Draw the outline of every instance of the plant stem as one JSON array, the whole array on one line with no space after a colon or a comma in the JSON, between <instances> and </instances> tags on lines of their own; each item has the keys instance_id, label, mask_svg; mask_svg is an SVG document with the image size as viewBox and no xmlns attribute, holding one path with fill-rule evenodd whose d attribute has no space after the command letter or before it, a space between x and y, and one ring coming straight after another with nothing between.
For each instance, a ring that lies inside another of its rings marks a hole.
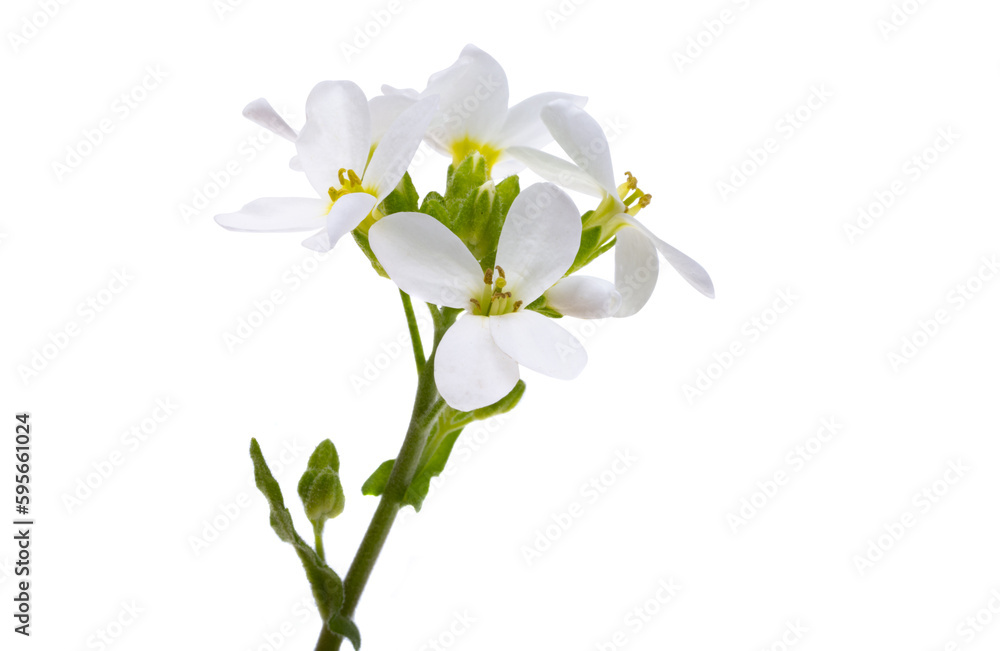
<instances>
[{"instance_id":1,"label":"plant stem","mask_svg":"<svg viewBox=\"0 0 1000 651\"><path fill-rule=\"evenodd\" d=\"M425 359L422 342L417 325L416 319L411 300L408 294L399 289L403 304L411 340L418 374L421 372L425 363Z\"/></svg>"},{"instance_id":2,"label":"plant stem","mask_svg":"<svg viewBox=\"0 0 1000 651\"><path fill-rule=\"evenodd\" d=\"M325 552L323 542L323 523L315 524L314 522L313 529L314 527L315 551L321 560L325 561Z\"/></svg>"},{"instance_id":3,"label":"plant stem","mask_svg":"<svg viewBox=\"0 0 1000 651\"><path fill-rule=\"evenodd\" d=\"M437 345L446 329L453 323L457 313L450 313L435 319L435 344L431 356L419 367L418 382L411 419L402 446L394 464L381 499L344 580L345 595L340 614L352 619L361 596L417 470L431 427L445 407L445 403L438 393L434 380L434 359ZM325 623L314 651L339 651L343 638L330 632ZM407 312L408 322L412 313L412 305ZM404 309L410 300L404 296ZM413 340L415 351L417 347L418 338ZM411 326L411 336L416 331Z\"/></svg>"}]
</instances>

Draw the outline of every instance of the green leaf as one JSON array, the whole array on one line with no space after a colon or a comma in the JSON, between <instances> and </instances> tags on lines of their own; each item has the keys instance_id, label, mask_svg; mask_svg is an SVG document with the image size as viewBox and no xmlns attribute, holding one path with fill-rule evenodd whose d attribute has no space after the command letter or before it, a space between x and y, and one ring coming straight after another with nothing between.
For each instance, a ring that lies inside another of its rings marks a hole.
<instances>
[{"instance_id":1,"label":"green leaf","mask_svg":"<svg viewBox=\"0 0 1000 651\"><path fill-rule=\"evenodd\" d=\"M358 651L361 645L361 639L359 630L354 622L340 613L335 613L327 622L328 629L333 633L341 635L350 640L355 650Z\"/></svg>"},{"instance_id":2,"label":"green leaf","mask_svg":"<svg viewBox=\"0 0 1000 651\"><path fill-rule=\"evenodd\" d=\"M510 411L519 403L526 389L525 383L519 380L515 386L505 397L493 404L470 412L465 412L446 407L434 424L413 479L403 499L403 504L413 506L415 510L419 511L429 491L432 479L443 472L455 444L465 426L477 420L482 420ZM361 488L364 495L381 496L385 490L394 465L394 460L387 460L366 481Z\"/></svg>"},{"instance_id":3,"label":"green leaf","mask_svg":"<svg viewBox=\"0 0 1000 651\"><path fill-rule=\"evenodd\" d=\"M343 604L344 594L342 580L295 531L290 512L285 507L280 487L267 465L256 439L251 439L250 452L254 467L255 483L269 503L271 525L281 540L293 545L309 580L318 609L325 621L338 612Z\"/></svg>"},{"instance_id":4,"label":"green leaf","mask_svg":"<svg viewBox=\"0 0 1000 651\"><path fill-rule=\"evenodd\" d=\"M433 448L427 459L420 466L404 497L404 503L413 506L416 511L420 511L423 502L429 492L431 480L443 471L456 441L463 429L459 429L443 433L433 444Z\"/></svg>"},{"instance_id":5,"label":"green leaf","mask_svg":"<svg viewBox=\"0 0 1000 651\"><path fill-rule=\"evenodd\" d=\"M383 494L393 467L395 460L391 459L382 463L370 477L366 480L362 486L362 494L372 496L379 496Z\"/></svg>"}]
</instances>

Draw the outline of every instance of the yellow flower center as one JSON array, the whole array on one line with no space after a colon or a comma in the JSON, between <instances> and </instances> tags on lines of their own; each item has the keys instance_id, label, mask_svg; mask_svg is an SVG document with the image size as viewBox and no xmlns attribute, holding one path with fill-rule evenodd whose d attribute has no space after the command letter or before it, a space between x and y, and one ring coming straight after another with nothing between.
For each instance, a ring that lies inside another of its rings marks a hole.
<instances>
[{"instance_id":1,"label":"yellow flower center","mask_svg":"<svg viewBox=\"0 0 1000 651\"><path fill-rule=\"evenodd\" d=\"M453 143L452 144L453 165L457 166L469 155L474 152L480 153L486 161L487 173L490 171L501 155L502 151L488 144L477 142L468 137Z\"/></svg>"},{"instance_id":2,"label":"yellow flower center","mask_svg":"<svg viewBox=\"0 0 1000 651\"><path fill-rule=\"evenodd\" d=\"M330 187L328 191L331 201L331 207L338 199L347 194L359 192L367 192L363 186L362 180L355 171L341 168L338 173L338 178L341 188Z\"/></svg>"},{"instance_id":3,"label":"yellow flower center","mask_svg":"<svg viewBox=\"0 0 1000 651\"><path fill-rule=\"evenodd\" d=\"M484 283L486 287L480 297L470 299L470 310L473 315L482 316L497 316L519 311L524 302L519 300L514 301L510 291L504 292L507 283L504 270L499 266L487 269L484 275Z\"/></svg>"}]
</instances>

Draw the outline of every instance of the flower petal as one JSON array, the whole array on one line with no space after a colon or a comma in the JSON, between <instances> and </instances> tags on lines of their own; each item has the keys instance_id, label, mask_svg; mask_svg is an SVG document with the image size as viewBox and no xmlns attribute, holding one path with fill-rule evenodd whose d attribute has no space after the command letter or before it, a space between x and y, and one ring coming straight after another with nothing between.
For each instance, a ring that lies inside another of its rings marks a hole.
<instances>
[{"instance_id":1,"label":"flower petal","mask_svg":"<svg viewBox=\"0 0 1000 651\"><path fill-rule=\"evenodd\" d=\"M527 310L489 318L490 328L493 340L500 349L520 364L537 372L559 379L571 379L580 374L587 362L587 355L582 345L575 337L552 320L536 312Z\"/></svg>"},{"instance_id":2,"label":"flower petal","mask_svg":"<svg viewBox=\"0 0 1000 651\"><path fill-rule=\"evenodd\" d=\"M369 244L388 275L403 291L425 302L456 308L470 308L470 298L480 296L485 288L482 268L463 242L446 227L431 216L421 213L400 212L388 215L377 221L369 230Z\"/></svg>"},{"instance_id":3,"label":"flower petal","mask_svg":"<svg viewBox=\"0 0 1000 651\"><path fill-rule=\"evenodd\" d=\"M299 161L309 181L321 196L326 196L330 187L341 188L337 173L342 169L354 170L359 175L363 172L370 151L371 137L371 121L366 97L360 88L351 81L324 81L316 85L308 97L306 105L306 121L296 142Z\"/></svg>"},{"instance_id":4,"label":"flower petal","mask_svg":"<svg viewBox=\"0 0 1000 651\"><path fill-rule=\"evenodd\" d=\"M368 102L371 119L372 143L376 144L380 142L392 123L409 107L415 102L414 98L399 94L375 96Z\"/></svg>"},{"instance_id":5,"label":"flower petal","mask_svg":"<svg viewBox=\"0 0 1000 651\"><path fill-rule=\"evenodd\" d=\"M254 232L291 232L311 230L321 226L330 202L319 199L307 198L261 198L247 204L237 212L215 215L215 221L224 228L235 231Z\"/></svg>"},{"instance_id":6,"label":"flower petal","mask_svg":"<svg viewBox=\"0 0 1000 651\"><path fill-rule=\"evenodd\" d=\"M437 109L438 97L429 97L414 104L404 110L392 124L373 153L363 177L363 186L377 195L379 202L391 193L402 178L410 164Z\"/></svg>"},{"instance_id":7,"label":"flower petal","mask_svg":"<svg viewBox=\"0 0 1000 651\"><path fill-rule=\"evenodd\" d=\"M243 116L262 127L294 143L297 139L298 135L264 98L258 98L247 105L243 110Z\"/></svg>"},{"instance_id":8,"label":"flower petal","mask_svg":"<svg viewBox=\"0 0 1000 651\"><path fill-rule=\"evenodd\" d=\"M540 112L548 104L557 100L565 100L580 108L586 105L587 98L560 92L544 92L528 98L511 107L508 111L506 118L496 142L498 147L503 148L515 145L533 147L542 147L551 142L552 137L547 128L541 119Z\"/></svg>"},{"instance_id":9,"label":"flower petal","mask_svg":"<svg viewBox=\"0 0 1000 651\"><path fill-rule=\"evenodd\" d=\"M574 275L561 280L544 293L547 305L563 315L580 318L595 319L612 317L622 304L622 296L616 289L614 284L603 279L589 276L580 276Z\"/></svg>"},{"instance_id":10,"label":"flower petal","mask_svg":"<svg viewBox=\"0 0 1000 651\"><path fill-rule=\"evenodd\" d=\"M610 194L617 194L608 141L602 128L597 121L582 109L565 100L558 100L545 106L541 112L542 119L556 141L577 165L591 176Z\"/></svg>"},{"instance_id":11,"label":"flower petal","mask_svg":"<svg viewBox=\"0 0 1000 651\"><path fill-rule=\"evenodd\" d=\"M469 411L495 403L511 391L519 379L518 364L493 343L490 326L491 318L466 314L447 330L438 347L434 363L435 382L440 394L451 407L463 411Z\"/></svg>"},{"instance_id":12,"label":"flower petal","mask_svg":"<svg viewBox=\"0 0 1000 651\"><path fill-rule=\"evenodd\" d=\"M628 218L627 222L646 236L653 244L666 261L692 286L708 298L715 298L714 285L706 270L698 263L688 256L659 238L655 235L645 226L633 218Z\"/></svg>"},{"instance_id":13,"label":"flower petal","mask_svg":"<svg viewBox=\"0 0 1000 651\"><path fill-rule=\"evenodd\" d=\"M440 109L428 133L428 139L444 150L450 152L451 143L468 138L478 143L494 142L506 118L509 94L507 78L500 64L488 54L473 45L467 45L453 65L430 76L426 89L420 94L424 97L435 95L440 95Z\"/></svg>"},{"instance_id":14,"label":"flower petal","mask_svg":"<svg viewBox=\"0 0 1000 651\"><path fill-rule=\"evenodd\" d=\"M540 150L526 147L515 146L507 148L506 153L523 163L530 169L544 179L568 189L599 198L603 198L606 193L605 189L590 175L574 164Z\"/></svg>"},{"instance_id":15,"label":"flower petal","mask_svg":"<svg viewBox=\"0 0 1000 651\"><path fill-rule=\"evenodd\" d=\"M335 202L326 217L325 229L304 241L303 246L312 250L320 252L326 252L332 250L340 239L355 228L366 218L377 203L376 198L370 194L362 192L356 192L344 195Z\"/></svg>"},{"instance_id":16,"label":"flower petal","mask_svg":"<svg viewBox=\"0 0 1000 651\"><path fill-rule=\"evenodd\" d=\"M496 264L504 269L508 291L512 292L514 300L519 300L528 305L559 280L571 266L579 249L582 229L579 211L566 193L551 183L539 183L528 187L515 198L509 210L498 241Z\"/></svg>"},{"instance_id":17,"label":"flower petal","mask_svg":"<svg viewBox=\"0 0 1000 651\"><path fill-rule=\"evenodd\" d=\"M654 290L658 275L659 263L656 248L649 238L635 228L625 227L617 232L615 248L615 285L622 298L622 303L614 317L621 318L634 315L645 305Z\"/></svg>"}]
</instances>

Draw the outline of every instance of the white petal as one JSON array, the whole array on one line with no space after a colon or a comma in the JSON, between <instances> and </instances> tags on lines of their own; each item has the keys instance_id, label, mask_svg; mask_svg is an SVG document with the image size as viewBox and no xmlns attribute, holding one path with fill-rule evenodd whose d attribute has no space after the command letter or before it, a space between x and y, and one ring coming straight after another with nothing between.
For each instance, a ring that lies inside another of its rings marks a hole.
<instances>
[{"instance_id":1,"label":"white petal","mask_svg":"<svg viewBox=\"0 0 1000 651\"><path fill-rule=\"evenodd\" d=\"M485 288L482 270L478 262L462 241L445 226L427 214L402 212L388 215L377 221L369 230L369 243L377 258L392 280L405 292L423 301L438 305L459 308L470 308L470 298L480 296Z\"/></svg>"},{"instance_id":2,"label":"white petal","mask_svg":"<svg viewBox=\"0 0 1000 651\"><path fill-rule=\"evenodd\" d=\"M305 248L318 252L324 253L330 251L333 247L328 236L325 228L324 228L303 241L302 244Z\"/></svg>"},{"instance_id":3,"label":"white petal","mask_svg":"<svg viewBox=\"0 0 1000 651\"><path fill-rule=\"evenodd\" d=\"M490 318L465 314L445 334L436 352L434 364L435 380L439 393L451 407L463 411L469 411L495 403L511 391L519 379L519 371L517 363L497 347L491 336Z\"/></svg>"},{"instance_id":4,"label":"white petal","mask_svg":"<svg viewBox=\"0 0 1000 651\"><path fill-rule=\"evenodd\" d=\"M304 170L298 156L293 156L289 161L289 168L295 171L299 172L303 172Z\"/></svg>"},{"instance_id":5,"label":"white petal","mask_svg":"<svg viewBox=\"0 0 1000 651\"><path fill-rule=\"evenodd\" d=\"M610 194L617 194L608 141L600 124L582 109L565 100L558 100L545 106L541 112L542 119L556 141L578 166L593 177Z\"/></svg>"},{"instance_id":6,"label":"white petal","mask_svg":"<svg viewBox=\"0 0 1000 651\"><path fill-rule=\"evenodd\" d=\"M275 110L265 98L259 98L249 103L243 110L243 116L262 127L292 142L297 140L298 135Z\"/></svg>"},{"instance_id":7,"label":"white petal","mask_svg":"<svg viewBox=\"0 0 1000 651\"><path fill-rule=\"evenodd\" d=\"M519 161L511 157L501 154L497 162L494 163L490 171L490 175L495 182L499 182L508 177L519 173L525 169L525 165Z\"/></svg>"},{"instance_id":8,"label":"white petal","mask_svg":"<svg viewBox=\"0 0 1000 651\"><path fill-rule=\"evenodd\" d=\"M612 317L622 304L622 298L614 284L603 279L594 277L573 275L558 282L545 293L547 305L564 315L580 318L595 319Z\"/></svg>"},{"instance_id":9,"label":"white petal","mask_svg":"<svg viewBox=\"0 0 1000 651\"><path fill-rule=\"evenodd\" d=\"M340 169L354 170L360 177L364 169L370 151L371 137L370 116L366 96L355 83L344 81L324 81L316 85L308 97L306 105L306 121L296 142L299 161L309 180L318 193L325 196L330 187L340 188L338 173Z\"/></svg>"},{"instance_id":10,"label":"white petal","mask_svg":"<svg viewBox=\"0 0 1000 651\"><path fill-rule=\"evenodd\" d=\"M383 200L399 183L410 164L424 136L437 107L438 100L435 96L420 101L405 109L391 125L374 152L363 177L363 186L377 194L379 201Z\"/></svg>"},{"instance_id":11,"label":"white petal","mask_svg":"<svg viewBox=\"0 0 1000 651\"><path fill-rule=\"evenodd\" d=\"M523 163L530 169L544 179L568 189L599 198L603 198L606 193L605 189L592 177L581 169L577 165L537 149L516 146L507 148L506 153Z\"/></svg>"},{"instance_id":12,"label":"white petal","mask_svg":"<svg viewBox=\"0 0 1000 651\"><path fill-rule=\"evenodd\" d=\"M659 262L655 246L646 236L635 228L625 227L616 233L615 256L615 285L622 298L622 304L614 316L620 318L634 315L645 305L654 290L658 276Z\"/></svg>"},{"instance_id":13,"label":"white petal","mask_svg":"<svg viewBox=\"0 0 1000 651\"><path fill-rule=\"evenodd\" d=\"M509 210L498 241L496 265L502 267L506 275L507 288L513 295L513 299L528 305L563 276L572 264L579 250L582 228L580 214L575 205L566 193L550 183L539 183L528 187L515 198Z\"/></svg>"},{"instance_id":14,"label":"white petal","mask_svg":"<svg viewBox=\"0 0 1000 651\"><path fill-rule=\"evenodd\" d=\"M527 310L489 318L493 340L500 349L520 364L537 372L559 379L571 379L580 374L587 362L587 355L581 343L553 320L533 311Z\"/></svg>"},{"instance_id":15,"label":"white petal","mask_svg":"<svg viewBox=\"0 0 1000 651\"><path fill-rule=\"evenodd\" d=\"M385 96L400 96L409 98L414 100L419 99L420 94L417 90L409 88L401 89L385 84L380 87Z\"/></svg>"},{"instance_id":16,"label":"white petal","mask_svg":"<svg viewBox=\"0 0 1000 651\"><path fill-rule=\"evenodd\" d=\"M398 118L400 114L414 103L415 99L402 95L383 95L372 98L368 103L371 117L372 143L376 144L380 142L391 124Z\"/></svg>"},{"instance_id":17,"label":"white petal","mask_svg":"<svg viewBox=\"0 0 1000 651\"><path fill-rule=\"evenodd\" d=\"M473 45L467 45L453 65L432 75L421 96L440 95L439 112L429 130L428 139L446 150L450 149L450 144L468 137L477 142L493 142L499 134L507 113L509 90L506 76L500 64L489 55Z\"/></svg>"},{"instance_id":18,"label":"white petal","mask_svg":"<svg viewBox=\"0 0 1000 651\"><path fill-rule=\"evenodd\" d=\"M333 205L326 219L326 229L331 249L335 246L339 239L356 228L370 213L377 204L377 199L370 194L363 192L356 192L347 194L339 198Z\"/></svg>"},{"instance_id":19,"label":"white petal","mask_svg":"<svg viewBox=\"0 0 1000 651\"><path fill-rule=\"evenodd\" d=\"M528 98L510 108L496 144L502 148L515 145L533 147L542 147L551 142L552 137L540 116L541 109L551 102L557 100L565 100L580 108L586 105L587 98L560 92L546 92Z\"/></svg>"},{"instance_id":20,"label":"white petal","mask_svg":"<svg viewBox=\"0 0 1000 651\"><path fill-rule=\"evenodd\" d=\"M326 252L332 250L340 239L359 225L368 215L376 204L376 198L368 193L358 192L344 195L335 202L326 217L324 229L302 242L305 247L318 252Z\"/></svg>"},{"instance_id":21,"label":"white petal","mask_svg":"<svg viewBox=\"0 0 1000 651\"><path fill-rule=\"evenodd\" d=\"M215 221L228 230L252 232L291 232L311 230L321 226L330 202L311 198L262 198L249 203L237 212L215 215Z\"/></svg>"},{"instance_id":22,"label":"white petal","mask_svg":"<svg viewBox=\"0 0 1000 651\"><path fill-rule=\"evenodd\" d=\"M698 263L685 254L662 240L655 235L645 226L633 218L629 218L628 223L641 232L649 239L668 263L692 286L707 297L714 298L714 286L710 277L705 269Z\"/></svg>"}]
</instances>

